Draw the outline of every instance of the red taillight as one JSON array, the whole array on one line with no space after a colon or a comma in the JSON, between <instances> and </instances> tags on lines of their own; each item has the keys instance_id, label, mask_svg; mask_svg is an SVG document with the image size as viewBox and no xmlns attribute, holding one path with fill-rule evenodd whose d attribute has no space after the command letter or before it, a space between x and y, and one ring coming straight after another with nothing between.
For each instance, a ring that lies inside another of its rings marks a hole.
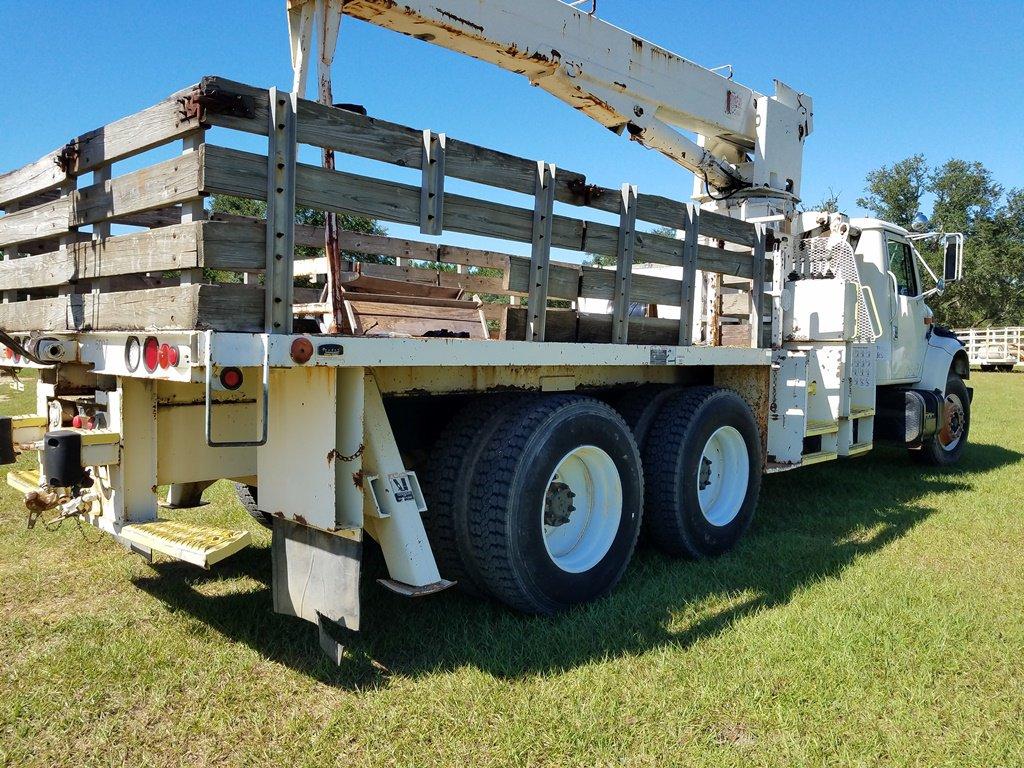
<instances>
[{"instance_id":1,"label":"red taillight","mask_svg":"<svg viewBox=\"0 0 1024 768\"><path fill-rule=\"evenodd\" d=\"M221 385L227 390L233 391L238 389L242 384L243 378L242 373L238 368L230 367L222 370L220 377Z\"/></svg>"},{"instance_id":2,"label":"red taillight","mask_svg":"<svg viewBox=\"0 0 1024 768\"><path fill-rule=\"evenodd\" d=\"M160 351L160 346L158 340L154 337L147 337L143 345L143 362L147 372L153 373L159 365Z\"/></svg>"},{"instance_id":3,"label":"red taillight","mask_svg":"<svg viewBox=\"0 0 1024 768\"><path fill-rule=\"evenodd\" d=\"M166 369L170 367L177 367L179 360L179 352L177 347L166 344L162 344L159 348L159 364L162 369Z\"/></svg>"},{"instance_id":4,"label":"red taillight","mask_svg":"<svg viewBox=\"0 0 1024 768\"><path fill-rule=\"evenodd\" d=\"M84 421L81 415L74 415L71 422L73 428L79 429L82 428Z\"/></svg>"}]
</instances>

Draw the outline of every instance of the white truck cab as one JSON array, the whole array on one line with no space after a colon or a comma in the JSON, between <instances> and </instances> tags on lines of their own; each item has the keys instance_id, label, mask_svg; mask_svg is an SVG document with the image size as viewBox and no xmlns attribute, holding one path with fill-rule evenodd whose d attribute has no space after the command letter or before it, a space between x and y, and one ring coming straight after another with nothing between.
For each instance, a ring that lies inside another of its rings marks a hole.
<instances>
[{"instance_id":1,"label":"white truck cab","mask_svg":"<svg viewBox=\"0 0 1024 768\"><path fill-rule=\"evenodd\" d=\"M841 214L807 212L797 218L792 272L788 274L780 300L784 316L781 365L793 367L792 356L808 356L807 420L840 425L836 452L855 449L863 435L905 442L922 459L940 465L955 463L965 443L969 422L971 391L963 382L969 377L969 361L964 347L953 333L935 324L926 301L962 276L963 235L914 232L875 218L849 218ZM924 240L944 244L943 277L936 276L915 246ZM861 415L856 438L842 433L844 418L854 421L858 387L870 402L870 418ZM829 455L827 439L811 453ZM841 372L835 377L833 358ZM830 401L826 408L816 400ZM804 444L802 458L810 452ZM927 222L920 216L919 227Z\"/></svg>"},{"instance_id":2,"label":"white truck cab","mask_svg":"<svg viewBox=\"0 0 1024 768\"><path fill-rule=\"evenodd\" d=\"M877 299L881 322L881 336L877 341L877 375L879 385L915 383L921 379L931 326L932 313L925 303L925 293L918 265L919 257L907 231L895 225L875 219L857 219L850 223L860 232L855 251L861 265L861 278Z\"/></svg>"}]
</instances>

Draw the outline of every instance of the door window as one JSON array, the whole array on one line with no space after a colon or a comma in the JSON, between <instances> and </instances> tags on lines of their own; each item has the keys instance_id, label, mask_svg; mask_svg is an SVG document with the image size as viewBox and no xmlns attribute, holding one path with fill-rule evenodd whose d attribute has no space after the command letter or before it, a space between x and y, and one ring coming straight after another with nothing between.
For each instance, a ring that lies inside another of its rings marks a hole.
<instances>
[{"instance_id":1,"label":"door window","mask_svg":"<svg viewBox=\"0 0 1024 768\"><path fill-rule=\"evenodd\" d=\"M916 274L914 266L914 256L910 245L905 242L888 240L889 270L895 276L899 295L913 297L918 295Z\"/></svg>"}]
</instances>

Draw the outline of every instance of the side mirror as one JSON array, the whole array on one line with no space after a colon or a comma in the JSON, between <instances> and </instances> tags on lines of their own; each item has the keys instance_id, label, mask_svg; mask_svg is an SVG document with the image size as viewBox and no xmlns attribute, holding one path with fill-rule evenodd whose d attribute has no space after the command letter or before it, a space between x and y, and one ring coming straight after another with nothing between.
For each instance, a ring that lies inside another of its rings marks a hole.
<instances>
[{"instance_id":1,"label":"side mirror","mask_svg":"<svg viewBox=\"0 0 1024 768\"><path fill-rule=\"evenodd\" d=\"M961 279L962 275L963 251L963 236L958 234L946 236L944 253L943 272L943 278L945 283L955 282Z\"/></svg>"},{"instance_id":2,"label":"side mirror","mask_svg":"<svg viewBox=\"0 0 1024 768\"><path fill-rule=\"evenodd\" d=\"M921 233L927 232L930 226L929 220L923 213L919 212L914 216L911 226L911 228L914 232Z\"/></svg>"}]
</instances>

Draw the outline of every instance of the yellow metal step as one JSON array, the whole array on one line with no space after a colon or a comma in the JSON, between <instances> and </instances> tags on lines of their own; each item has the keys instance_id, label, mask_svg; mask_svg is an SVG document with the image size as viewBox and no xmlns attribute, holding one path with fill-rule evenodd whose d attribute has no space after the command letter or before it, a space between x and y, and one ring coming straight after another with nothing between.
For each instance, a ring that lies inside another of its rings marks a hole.
<instances>
[{"instance_id":1,"label":"yellow metal step","mask_svg":"<svg viewBox=\"0 0 1024 768\"><path fill-rule=\"evenodd\" d=\"M838 421L826 419L827 420L808 420L805 431L805 436L813 436L837 433L839 430L839 425Z\"/></svg>"},{"instance_id":2,"label":"yellow metal step","mask_svg":"<svg viewBox=\"0 0 1024 768\"><path fill-rule=\"evenodd\" d=\"M248 531L237 531L172 520L158 520L153 522L129 524L120 529L119 535L130 542L180 560L207 568L244 548L252 542Z\"/></svg>"},{"instance_id":3,"label":"yellow metal step","mask_svg":"<svg viewBox=\"0 0 1024 768\"><path fill-rule=\"evenodd\" d=\"M7 475L7 485L23 494L27 494L41 489L38 471L34 472L26 470L10 471Z\"/></svg>"},{"instance_id":4,"label":"yellow metal step","mask_svg":"<svg viewBox=\"0 0 1024 768\"><path fill-rule=\"evenodd\" d=\"M819 452L803 455L801 462L802 467L837 459L839 454L835 451L819 451Z\"/></svg>"}]
</instances>

